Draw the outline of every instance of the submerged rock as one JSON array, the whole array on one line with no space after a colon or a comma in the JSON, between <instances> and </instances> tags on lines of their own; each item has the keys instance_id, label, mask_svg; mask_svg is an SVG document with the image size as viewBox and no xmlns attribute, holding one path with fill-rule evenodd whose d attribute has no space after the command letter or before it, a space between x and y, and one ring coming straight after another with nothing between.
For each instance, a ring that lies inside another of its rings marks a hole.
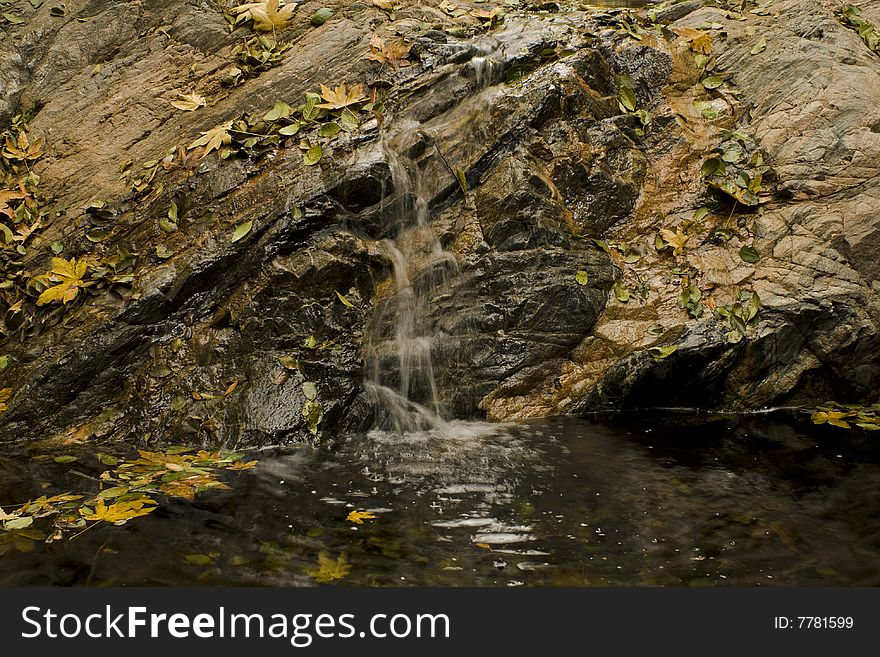
<instances>
[{"instance_id":1,"label":"submerged rock","mask_svg":"<svg viewBox=\"0 0 880 657\"><path fill-rule=\"evenodd\" d=\"M363 384L369 349L378 367L394 368L394 308L400 301L386 239L408 247L408 279L424 308L439 402L454 417L517 418L669 404L746 410L773 404L873 398L880 388L878 241L880 234L880 111L872 95L880 83L880 59L821 0L784 0L743 13L690 1L637 10L544 8L526 1L497 20L470 13L487 5L464 2L450 14L429 1L388 14L364 3L306 2L273 40L258 41L247 23L232 30L215 3L160 2L119 4L95 0L58 18L46 7L17 9L23 22L0 25L0 127L13 141L23 131L44 145L32 162L4 155L2 184L16 211L25 200L13 196L24 177L41 216L32 236L5 238L0 359L0 441L111 438L253 445L335 437L370 427L374 412ZM294 115L309 93L344 83L365 85L356 122L323 132L280 134L266 113L283 100ZM73 302L36 305L54 256L89 263ZM191 145L213 128L238 119L247 129L232 128L207 155ZM193 112L171 104L194 92L206 101ZM308 17L325 5L337 13L316 28ZM398 215L400 208L420 208L424 221ZM323 146L316 163L308 160L313 145ZM16 231L20 215L0 217Z\"/></svg>"}]
</instances>

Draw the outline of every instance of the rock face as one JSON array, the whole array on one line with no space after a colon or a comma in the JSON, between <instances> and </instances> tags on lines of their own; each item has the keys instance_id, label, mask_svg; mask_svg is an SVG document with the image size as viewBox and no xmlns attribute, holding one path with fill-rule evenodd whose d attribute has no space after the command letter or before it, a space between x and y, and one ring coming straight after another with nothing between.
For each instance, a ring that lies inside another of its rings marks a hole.
<instances>
[{"instance_id":1,"label":"rock face","mask_svg":"<svg viewBox=\"0 0 880 657\"><path fill-rule=\"evenodd\" d=\"M424 308L439 398L449 415L500 420L669 404L744 410L780 403L870 399L880 390L880 175L879 58L854 31L840 22L837 4L815 0L778 0L770 5L682 2L641 10L569 9L532 1L491 19L486 4L424 2L388 14L369 3L303 2L291 22L257 41L247 20L230 30L223 2L65 2L66 15L20 2L11 10L22 22L0 24L0 130L42 139L43 152L30 160L4 155L2 189L13 193L25 177L41 220L31 236L14 241L25 199L14 197L6 221L0 357L0 441L107 438L253 445L338 436L370 427L375 411L364 388L366 352L374 348L379 368L394 360L392 305L400 301L387 239L407 254L408 277ZM304 161L300 134L285 137L265 114L280 100L295 109L310 92L345 81L375 95L349 104L357 126L306 137L324 148L318 163ZM74 300L37 305L53 256L90 263ZM188 147L204 133L233 119L247 122L214 152ZM191 92L206 98L205 106L185 112L170 104ZM325 4L336 12L323 26L311 27L308 16ZM406 62L373 40L410 45ZM862 17L880 22L876 3L862 2ZM423 208L422 220L393 211L397 207ZM245 39L253 55L236 55Z\"/></svg>"}]
</instances>

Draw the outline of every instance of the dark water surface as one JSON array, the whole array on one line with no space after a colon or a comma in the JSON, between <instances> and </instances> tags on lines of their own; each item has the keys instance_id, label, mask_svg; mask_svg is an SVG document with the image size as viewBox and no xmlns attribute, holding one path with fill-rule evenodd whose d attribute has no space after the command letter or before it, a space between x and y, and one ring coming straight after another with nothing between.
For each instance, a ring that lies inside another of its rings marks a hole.
<instances>
[{"instance_id":1,"label":"dark water surface","mask_svg":"<svg viewBox=\"0 0 880 657\"><path fill-rule=\"evenodd\" d=\"M100 525L70 543L36 544L31 552L11 550L0 558L0 585L311 585L320 553L351 566L342 585L592 586L597 585L880 585L880 439L868 434L811 426L807 417L778 413L754 416L645 415L601 423L557 418L514 427L452 423L446 431L400 436L377 433L354 439L335 451L302 447L260 452L257 470L224 476L234 490L206 492L193 502L170 501L148 516L119 527ZM0 504L89 485L64 465L38 462L0 457ZM359 526L345 519L351 510L370 510L377 517ZM45 481L55 482L46 492L39 487Z\"/></svg>"}]
</instances>

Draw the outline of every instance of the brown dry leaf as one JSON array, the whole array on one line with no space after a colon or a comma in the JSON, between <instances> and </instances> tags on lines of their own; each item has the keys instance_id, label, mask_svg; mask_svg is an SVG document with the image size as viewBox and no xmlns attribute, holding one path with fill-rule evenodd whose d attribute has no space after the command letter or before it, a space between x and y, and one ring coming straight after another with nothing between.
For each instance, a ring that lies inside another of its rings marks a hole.
<instances>
[{"instance_id":1,"label":"brown dry leaf","mask_svg":"<svg viewBox=\"0 0 880 657\"><path fill-rule=\"evenodd\" d=\"M191 143L186 149L191 150L200 146L205 146L205 156L214 150L219 150L221 146L231 143L231 136L229 132L234 121L230 120L213 128L208 131L199 133L203 135Z\"/></svg>"},{"instance_id":2,"label":"brown dry leaf","mask_svg":"<svg viewBox=\"0 0 880 657\"><path fill-rule=\"evenodd\" d=\"M179 94L179 100L169 102L174 107L183 111L194 111L206 105L206 99L202 96L193 92L192 94Z\"/></svg>"},{"instance_id":3,"label":"brown dry leaf","mask_svg":"<svg viewBox=\"0 0 880 657\"><path fill-rule=\"evenodd\" d=\"M470 12L470 15L482 21L493 23L501 14L503 10L499 7L495 7L491 10L485 9L475 9Z\"/></svg>"},{"instance_id":4,"label":"brown dry leaf","mask_svg":"<svg viewBox=\"0 0 880 657\"><path fill-rule=\"evenodd\" d=\"M325 109L341 109L361 102L367 99L364 94L364 84L358 84L350 87L344 82L333 89L321 84L321 96L326 102L316 106Z\"/></svg>"},{"instance_id":5,"label":"brown dry leaf","mask_svg":"<svg viewBox=\"0 0 880 657\"><path fill-rule=\"evenodd\" d=\"M371 51L364 58L370 60L376 61L383 65L386 64L394 70L412 65L408 58L413 44L408 44L401 38L388 44L381 36L374 35L370 42Z\"/></svg>"},{"instance_id":6,"label":"brown dry leaf","mask_svg":"<svg viewBox=\"0 0 880 657\"><path fill-rule=\"evenodd\" d=\"M279 0L268 0L264 2L250 3L238 6L232 9L233 13L239 15L239 20L245 20L249 18L253 20L255 30L269 32L287 27L293 18L297 5L292 2L280 6Z\"/></svg>"},{"instance_id":7,"label":"brown dry leaf","mask_svg":"<svg viewBox=\"0 0 880 657\"><path fill-rule=\"evenodd\" d=\"M690 238L679 225L675 232L666 228L661 228L659 232L666 243L673 247L674 251L673 250L674 255L680 255L683 251L685 245Z\"/></svg>"},{"instance_id":8,"label":"brown dry leaf","mask_svg":"<svg viewBox=\"0 0 880 657\"><path fill-rule=\"evenodd\" d=\"M1 154L8 159L13 160L31 161L37 159L42 156L42 140L38 139L33 142L30 141L25 131L20 131L15 141L12 140L10 136L6 136L5 145Z\"/></svg>"},{"instance_id":9,"label":"brown dry leaf","mask_svg":"<svg viewBox=\"0 0 880 657\"><path fill-rule=\"evenodd\" d=\"M712 35L701 30L683 27L674 30L684 41L692 51L708 55L711 54L713 41Z\"/></svg>"},{"instance_id":10,"label":"brown dry leaf","mask_svg":"<svg viewBox=\"0 0 880 657\"><path fill-rule=\"evenodd\" d=\"M59 258L52 258L50 272L37 278L46 285L55 284L45 289L36 302L38 306L45 305L54 301L61 301L63 305L68 303L76 297L80 288L85 285L83 278L88 268L88 264L83 260L77 261L74 257L69 261Z\"/></svg>"},{"instance_id":11,"label":"brown dry leaf","mask_svg":"<svg viewBox=\"0 0 880 657\"><path fill-rule=\"evenodd\" d=\"M14 210L8 205L9 201L22 200L29 196L26 192L10 190L0 190L0 214L3 214L12 219L16 217Z\"/></svg>"}]
</instances>

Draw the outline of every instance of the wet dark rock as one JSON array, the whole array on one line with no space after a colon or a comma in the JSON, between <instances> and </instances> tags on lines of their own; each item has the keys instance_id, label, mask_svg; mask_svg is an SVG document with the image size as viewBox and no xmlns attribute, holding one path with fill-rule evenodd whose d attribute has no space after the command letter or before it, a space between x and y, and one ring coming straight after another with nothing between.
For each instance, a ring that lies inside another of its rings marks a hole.
<instances>
[{"instance_id":1,"label":"wet dark rock","mask_svg":"<svg viewBox=\"0 0 880 657\"><path fill-rule=\"evenodd\" d=\"M811 403L831 396L864 401L880 393L880 313L877 248L879 213L880 109L870 94L880 79L880 59L820 1L779 0L772 16L733 20L717 8L690 1L660 5L655 18L675 30L721 22L728 37L713 39L713 53L730 82L712 94L703 89L691 53L670 30L635 40L621 27L624 10L509 12L501 26L485 32L472 19L467 37L413 27L413 65L394 70L364 59L374 29L391 38L387 15L367 3L327 3L337 14L321 29L297 23L282 35L295 43L280 65L234 88L222 86L234 45L251 33L247 27L232 32L212 4L171 0L123 4L94 0L62 22L40 8L22 25L4 25L0 51L0 128L22 110L49 153L35 165L44 197L69 208L42 227L41 240L22 257L32 276L47 270L53 240L65 243L64 257L105 257L109 244L126 244L139 258L132 290L82 294L64 319L36 326L3 297L4 354L12 356L0 387L13 389L8 411L0 415L0 443L72 436L239 445L330 439L369 427L377 411L364 388L366 348L376 349L379 366L393 368L395 282L386 239L408 244L408 276L426 313L439 396L450 415L502 419L660 405L750 409L776 403ZM294 106L306 91L342 81L376 83L386 96L382 118L326 144L323 161L307 168L295 142L251 156L208 157L191 170L161 172L150 199L137 198L118 176L121 163L153 161L234 116L265 111L282 98ZM699 172L722 127L747 132L751 152L764 152L768 166L759 210L746 211L707 191ZM716 308L731 304L743 290L760 294L761 312L740 341L730 340L728 323L709 309L696 319L678 305L685 275ZM314 434L303 415L305 381L316 384L323 417ZM681 227L691 232L681 255L656 247L659 231ZM209 97L208 107L180 113L167 102L192 89ZM619 109L620 84L630 84L649 121ZM438 21L409 5L399 11L396 28ZM693 99L718 101L722 117L708 125L694 110ZM180 208L180 228L167 236L156 228L173 201ZM113 232L107 246L90 243L83 233L97 226ZM424 200L430 227L415 224L416 199ZM738 255L745 245L762 254L757 263L745 263ZM757 35L767 36L766 54L751 55ZM232 231L248 221L252 230L233 244ZM677 350L658 359L648 350L672 344ZM624 302L611 291L616 280L630 293ZM165 260L153 255L161 243L173 254ZM705 205L711 213L695 222L694 211ZM590 238L613 245L606 254ZM97 198L108 205L86 212Z\"/></svg>"}]
</instances>

